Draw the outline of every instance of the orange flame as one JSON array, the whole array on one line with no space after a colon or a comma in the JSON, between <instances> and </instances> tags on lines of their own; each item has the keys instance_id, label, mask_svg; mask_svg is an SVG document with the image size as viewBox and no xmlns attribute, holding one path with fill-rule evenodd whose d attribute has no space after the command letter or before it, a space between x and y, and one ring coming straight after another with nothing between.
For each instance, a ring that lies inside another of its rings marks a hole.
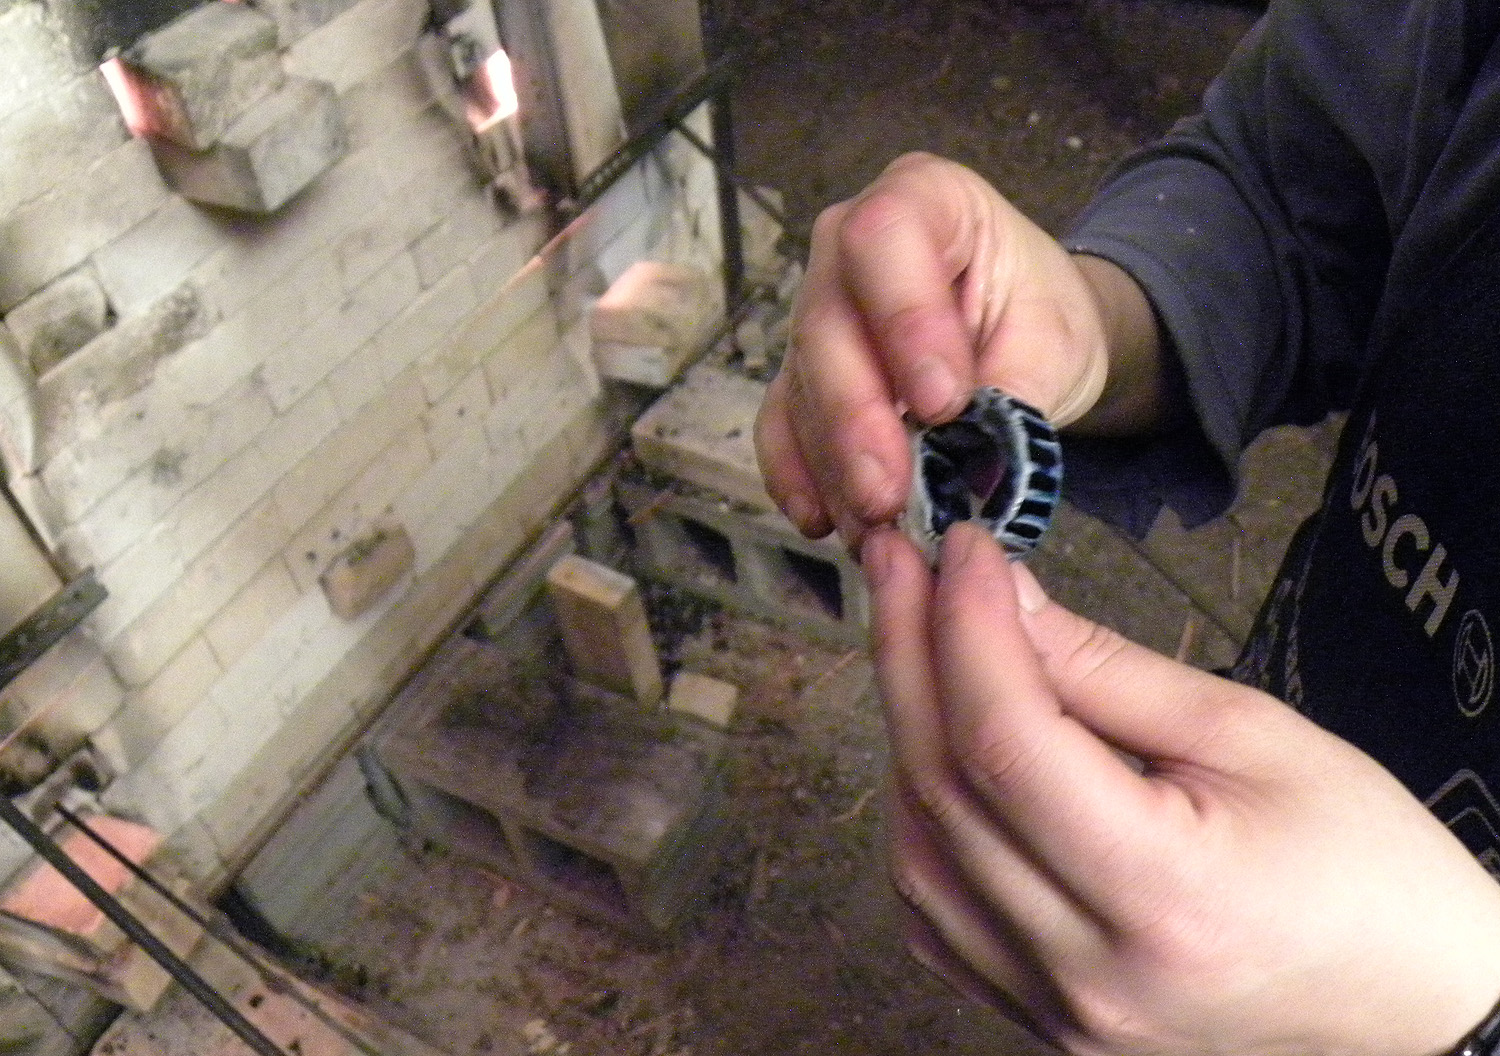
<instances>
[{"instance_id":1,"label":"orange flame","mask_svg":"<svg viewBox=\"0 0 1500 1056\"><path fill-rule=\"evenodd\" d=\"M511 61L503 49L489 56L475 72L465 87L465 97L469 122L476 133L482 133L500 121L515 114L520 107L515 87Z\"/></svg>"}]
</instances>

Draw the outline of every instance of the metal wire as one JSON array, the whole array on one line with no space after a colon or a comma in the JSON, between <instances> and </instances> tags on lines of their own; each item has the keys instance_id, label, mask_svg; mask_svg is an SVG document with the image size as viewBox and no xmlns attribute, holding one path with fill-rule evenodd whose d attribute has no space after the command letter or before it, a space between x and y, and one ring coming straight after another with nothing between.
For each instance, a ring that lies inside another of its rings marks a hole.
<instances>
[{"instance_id":1,"label":"metal wire","mask_svg":"<svg viewBox=\"0 0 1500 1056\"><path fill-rule=\"evenodd\" d=\"M8 797L0 796L0 817L46 861L68 880L95 906L230 1030L260 1056L289 1056L246 1018L191 967L160 940L136 917L77 865L52 838L23 813Z\"/></svg>"}]
</instances>

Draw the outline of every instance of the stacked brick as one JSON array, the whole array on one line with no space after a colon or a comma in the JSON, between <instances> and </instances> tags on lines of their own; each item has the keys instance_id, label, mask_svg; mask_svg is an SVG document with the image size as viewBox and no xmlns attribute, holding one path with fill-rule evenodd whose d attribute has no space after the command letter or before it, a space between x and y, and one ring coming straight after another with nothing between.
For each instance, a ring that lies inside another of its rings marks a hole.
<instances>
[{"instance_id":1,"label":"stacked brick","mask_svg":"<svg viewBox=\"0 0 1500 1056\"><path fill-rule=\"evenodd\" d=\"M216 881L448 630L496 572L543 525L617 438L591 358L586 305L637 259L670 259L717 271L713 168L681 143L668 143L616 185L566 238L551 243L548 217L503 211L469 162L470 137L431 100L413 54L429 10L421 0L291 0L246 6L274 20L281 85L251 47L242 98L272 99L300 79L321 81L345 133L345 150L274 215L248 218L200 208L164 181L149 143L130 134L99 70L80 66L41 4L0 5L0 311L8 336L0 345L0 441L6 485L66 571L94 568L110 595L84 628L5 689L0 704L17 717L47 709L40 735L72 746L87 738L114 774L102 797L110 810L152 825L199 880ZM323 586L331 568L375 538L403 541L378 562L379 582L348 582L343 618Z\"/></svg>"}]
</instances>

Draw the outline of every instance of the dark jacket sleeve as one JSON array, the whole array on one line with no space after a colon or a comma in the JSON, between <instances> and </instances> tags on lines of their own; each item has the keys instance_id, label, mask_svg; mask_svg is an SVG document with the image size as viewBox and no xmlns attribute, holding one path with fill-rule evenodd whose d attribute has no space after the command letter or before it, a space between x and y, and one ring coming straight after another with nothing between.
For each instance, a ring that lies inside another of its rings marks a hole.
<instances>
[{"instance_id":1,"label":"dark jacket sleeve","mask_svg":"<svg viewBox=\"0 0 1500 1056\"><path fill-rule=\"evenodd\" d=\"M1391 0L1274 0L1205 95L1203 111L1119 167L1064 241L1068 248L1108 258L1132 274L1147 292L1169 344L1197 425L1105 454L1095 444L1070 444L1071 493L1081 505L1140 532L1164 500L1192 524L1222 510L1232 496L1235 464L1250 440L1272 424L1312 422L1347 404L1356 387L1397 239L1401 238L1477 64L1493 37L1493 14L1455 0L1402 3Z\"/></svg>"}]
</instances>

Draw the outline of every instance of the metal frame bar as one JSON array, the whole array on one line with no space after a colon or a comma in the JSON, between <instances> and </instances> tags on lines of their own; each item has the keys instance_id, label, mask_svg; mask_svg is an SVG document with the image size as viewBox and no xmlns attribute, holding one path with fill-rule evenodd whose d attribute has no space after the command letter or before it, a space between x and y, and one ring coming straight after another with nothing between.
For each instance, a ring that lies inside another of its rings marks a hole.
<instances>
[{"instance_id":1,"label":"metal frame bar","mask_svg":"<svg viewBox=\"0 0 1500 1056\"><path fill-rule=\"evenodd\" d=\"M0 638L0 689L2 689L82 621L107 595L105 588L99 583L90 569L85 571L66 585L34 612Z\"/></svg>"}]
</instances>

